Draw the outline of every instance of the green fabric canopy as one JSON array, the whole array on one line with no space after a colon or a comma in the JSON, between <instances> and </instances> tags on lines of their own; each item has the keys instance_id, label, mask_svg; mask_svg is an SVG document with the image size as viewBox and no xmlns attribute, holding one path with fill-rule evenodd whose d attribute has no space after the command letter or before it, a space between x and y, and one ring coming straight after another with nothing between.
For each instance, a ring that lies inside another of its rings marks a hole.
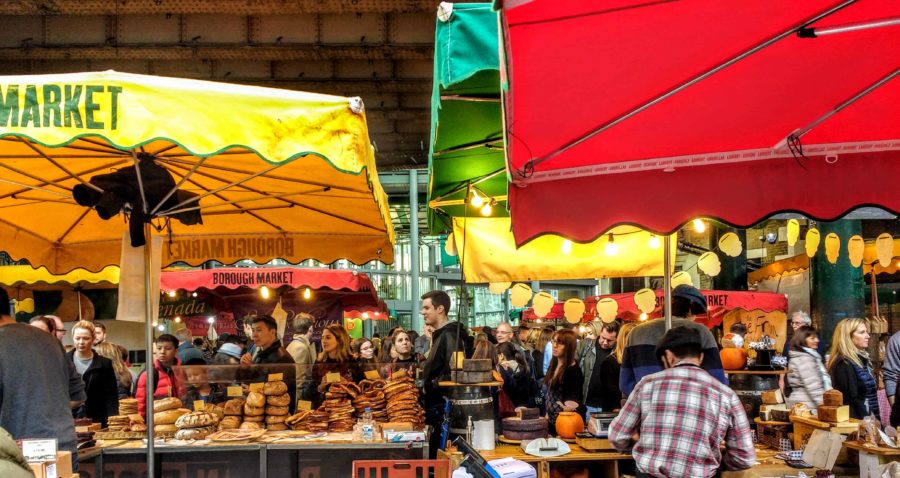
<instances>
[{"instance_id":1,"label":"green fabric canopy","mask_svg":"<svg viewBox=\"0 0 900 478\"><path fill-rule=\"evenodd\" d=\"M431 139L429 152L428 223L432 233L448 232L452 229L450 217L481 216L480 210L465 204L469 183L486 197L495 198L496 204L492 210L492 216L506 216L507 177L504 170L503 135L500 95L498 16L489 3L463 4L444 4L440 6L436 28L434 78L432 105Z\"/></svg>"}]
</instances>

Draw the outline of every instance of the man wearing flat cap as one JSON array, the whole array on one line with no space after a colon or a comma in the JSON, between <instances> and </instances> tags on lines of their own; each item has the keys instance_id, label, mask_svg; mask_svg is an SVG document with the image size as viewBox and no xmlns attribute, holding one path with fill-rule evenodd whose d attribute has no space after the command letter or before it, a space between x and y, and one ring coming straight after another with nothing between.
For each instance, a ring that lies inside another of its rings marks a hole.
<instances>
[{"instance_id":1,"label":"man wearing flat cap","mask_svg":"<svg viewBox=\"0 0 900 478\"><path fill-rule=\"evenodd\" d=\"M665 369L642 378L609 428L609 441L618 450L624 452L631 449L637 468L637 477L688 477L705 478L719 476L720 471L749 469L755 462L755 450L746 413L736 394L700 366L704 357L702 337L695 328L679 326L668 331L659 342L653 355ZM719 445L725 442L724 451Z\"/></svg>"},{"instance_id":2,"label":"man wearing flat cap","mask_svg":"<svg viewBox=\"0 0 900 478\"><path fill-rule=\"evenodd\" d=\"M625 397L629 396L642 377L662 370L662 366L656 359L654 353L657 344L666 332L664 318L658 318L639 325L630 333L622 358L619 381L620 389ZM715 338L706 326L693 322L694 315L706 313L707 305L705 296L695 287L683 284L676 287L672 293L672 327L685 326L696 330L700 337L704 356L700 366L723 384L728 385L728 381L724 373Z\"/></svg>"}]
</instances>

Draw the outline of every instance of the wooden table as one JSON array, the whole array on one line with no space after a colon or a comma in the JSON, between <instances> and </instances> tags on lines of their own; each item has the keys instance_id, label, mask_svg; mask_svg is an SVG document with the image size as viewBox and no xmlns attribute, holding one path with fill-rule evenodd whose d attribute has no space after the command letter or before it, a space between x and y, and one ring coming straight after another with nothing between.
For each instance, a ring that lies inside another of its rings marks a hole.
<instances>
[{"instance_id":1,"label":"wooden table","mask_svg":"<svg viewBox=\"0 0 900 478\"><path fill-rule=\"evenodd\" d=\"M780 370L761 370L757 371L751 370L726 370L725 373L732 375L785 375L790 371L786 369Z\"/></svg>"},{"instance_id":2,"label":"wooden table","mask_svg":"<svg viewBox=\"0 0 900 478\"><path fill-rule=\"evenodd\" d=\"M884 447L874 447L864 446L857 441L846 440L843 445L845 449L855 450L859 452L859 476L862 478L881 478L882 474L879 471L879 465L893 461L900 461L900 449Z\"/></svg>"},{"instance_id":3,"label":"wooden table","mask_svg":"<svg viewBox=\"0 0 900 478\"><path fill-rule=\"evenodd\" d=\"M569 444L571 452L564 455L553 457L539 457L531 455L525 453L520 446L500 444L493 450L479 452L486 461L509 457L531 464L537 469L537 478L550 478L551 463L594 462L602 462L602 476L613 478L619 476L618 465L618 460L632 460L632 456L628 454L623 454L614 450L593 452L584 449L575 443Z\"/></svg>"}]
</instances>

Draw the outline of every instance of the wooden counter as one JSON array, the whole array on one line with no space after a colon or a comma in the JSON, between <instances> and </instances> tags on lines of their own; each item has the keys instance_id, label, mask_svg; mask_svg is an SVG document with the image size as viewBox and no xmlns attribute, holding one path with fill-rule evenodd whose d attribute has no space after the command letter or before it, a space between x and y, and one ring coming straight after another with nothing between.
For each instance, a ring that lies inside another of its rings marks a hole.
<instances>
[{"instance_id":1,"label":"wooden counter","mask_svg":"<svg viewBox=\"0 0 900 478\"><path fill-rule=\"evenodd\" d=\"M564 455L553 457L539 457L527 454L517 445L498 444L494 450L484 451L479 452L486 461L509 457L531 464L537 469L537 478L550 478L551 463L590 462L602 462L602 476L613 478L619 476L618 465L618 460L632 460L632 455L619 453L614 450L595 452L585 450L577 444L569 444L571 452Z\"/></svg>"},{"instance_id":2,"label":"wooden counter","mask_svg":"<svg viewBox=\"0 0 900 478\"><path fill-rule=\"evenodd\" d=\"M859 453L859 469L858 473L861 478L881 478L882 475L879 469L882 464L900 460L900 449L884 447L873 447L865 446L857 441L846 440L843 445L844 449L854 450Z\"/></svg>"}]
</instances>

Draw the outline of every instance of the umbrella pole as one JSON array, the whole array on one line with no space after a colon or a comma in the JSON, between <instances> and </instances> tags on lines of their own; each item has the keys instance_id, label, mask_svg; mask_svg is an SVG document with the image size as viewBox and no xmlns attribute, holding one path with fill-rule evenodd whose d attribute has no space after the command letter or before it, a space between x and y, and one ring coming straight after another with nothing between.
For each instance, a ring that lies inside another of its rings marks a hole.
<instances>
[{"instance_id":1,"label":"umbrella pole","mask_svg":"<svg viewBox=\"0 0 900 478\"><path fill-rule=\"evenodd\" d=\"M148 432L146 466L147 466L147 478L156 478L154 467L154 432L153 403L155 387L153 370L155 366L153 355L153 327L151 287L152 274L151 270L152 264L152 238L151 227L149 223L144 223L144 230L145 243L144 248L144 273L146 340L146 362L145 371L147 424Z\"/></svg>"},{"instance_id":2,"label":"umbrella pole","mask_svg":"<svg viewBox=\"0 0 900 478\"><path fill-rule=\"evenodd\" d=\"M664 244L663 248L664 254L663 260L664 264L663 284L664 290L664 312L665 330L668 331L672 326L671 303L672 305L671 275L670 273L672 260L670 247L671 241L671 235L666 235L663 240Z\"/></svg>"}]
</instances>

